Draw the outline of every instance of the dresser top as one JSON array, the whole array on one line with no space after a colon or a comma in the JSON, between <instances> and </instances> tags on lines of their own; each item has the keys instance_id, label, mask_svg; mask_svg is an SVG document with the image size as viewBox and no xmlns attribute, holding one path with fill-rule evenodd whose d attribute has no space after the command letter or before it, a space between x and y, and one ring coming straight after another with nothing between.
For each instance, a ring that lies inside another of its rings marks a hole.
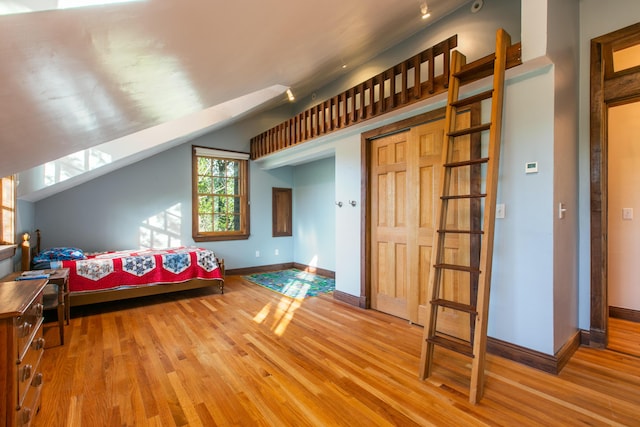
<instances>
[{"instance_id":1,"label":"dresser top","mask_svg":"<svg viewBox=\"0 0 640 427\"><path fill-rule=\"evenodd\" d=\"M19 316L23 314L36 297L47 284L47 279L39 279L37 280L27 280L7 282L0 282L0 319Z\"/></svg>"}]
</instances>

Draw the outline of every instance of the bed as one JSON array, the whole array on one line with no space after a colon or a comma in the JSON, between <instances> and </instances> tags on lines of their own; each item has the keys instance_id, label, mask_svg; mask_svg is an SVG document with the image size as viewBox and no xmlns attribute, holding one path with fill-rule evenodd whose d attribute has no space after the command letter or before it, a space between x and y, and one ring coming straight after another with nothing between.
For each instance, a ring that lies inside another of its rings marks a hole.
<instances>
[{"instance_id":1,"label":"bed","mask_svg":"<svg viewBox=\"0 0 640 427\"><path fill-rule=\"evenodd\" d=\"M214 286L218 287L220 293L224 293L224 261L216 256L214 252L203 248L183 247L155 250L133 250L96 253L87 253L77 248L49 248L41 251L41 238L40 231L36 229L36 244L31 246L29 233L23 234L22 251L22 270L43 270L61 268L69 268L69 305L74 306L91 304Z\"/></svg>"}]
</instances>

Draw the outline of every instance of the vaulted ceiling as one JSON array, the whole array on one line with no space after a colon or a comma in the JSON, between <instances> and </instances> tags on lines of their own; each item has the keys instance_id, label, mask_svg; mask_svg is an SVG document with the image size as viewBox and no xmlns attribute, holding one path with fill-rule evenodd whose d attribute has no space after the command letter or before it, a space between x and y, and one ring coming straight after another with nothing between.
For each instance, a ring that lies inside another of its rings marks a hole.
<instances>
[{"instance_id":1,"label":"vaulted ceiling","mask_svg":"<svg viewBox=\"0 0 640 427\"><path fill-rule=\"evenodd\" d=\"M343 73L342 65L357 66L420 30L431 21L419 19L422 0L326 0L315 2L295 0L259 1L199 0L139 0L135 1L109 0L16 0L0 2L0 71L0 176L17 173L90 147L114 141L126 142L129 137L159 126L164 126L168 140L183 140L241 116L243 112L274 106L285 101L284 90L290 86L298 96L305 96ZM466 4L469 0L427 0L433 21ZM104 3L83 7L72 7L92 3Z\"/></svg>"}]
</instances>

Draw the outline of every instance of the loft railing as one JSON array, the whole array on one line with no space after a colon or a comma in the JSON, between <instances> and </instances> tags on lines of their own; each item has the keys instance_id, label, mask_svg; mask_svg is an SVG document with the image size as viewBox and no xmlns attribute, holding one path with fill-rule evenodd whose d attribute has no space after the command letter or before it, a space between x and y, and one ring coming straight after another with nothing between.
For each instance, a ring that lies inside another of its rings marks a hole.
<instances>
[{"instance_id":1,"label":"loft railing","mask_svg":"<svg viewBox=\"0 0 640 427\"><path fill-rule=\"evenodd\" d=\"M259 158L381 115L445 92L448 88L450 51L457 46L457 34L355 86L302 112L288 120L252 138L250 144L251 159L255 160ZM511 46L508 52L507 69L521 63L520 42ZM470 64L462 70L481 61L486 62L495 55L491 54ZM466 79L466 83L485 77L485 75L479 74Z\"/></svg>"}]
</instances>

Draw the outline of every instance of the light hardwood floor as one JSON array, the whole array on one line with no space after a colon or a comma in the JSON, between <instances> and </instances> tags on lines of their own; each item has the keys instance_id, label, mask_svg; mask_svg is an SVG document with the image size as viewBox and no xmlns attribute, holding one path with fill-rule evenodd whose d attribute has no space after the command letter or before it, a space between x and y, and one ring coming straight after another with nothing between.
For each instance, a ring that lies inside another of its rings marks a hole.
<instances>
[{"instance_id":1,"label":"light hardwood floor","mask_svg":"<svg viewBox=\"0 0 640 427\"><path fill-rule=\"evenodd\" d=\"M227 278L224 296L212 290L198 290L180 295L152 297L136 301L72 309L71 325L66 328L67 344L58 347L56 323L48 324L45 333L48 343L43 360L45 376L41 410L35 419L34 426L144 426L148 425L209 426L385 426L439 425L446 426L500 425L507 426L640 425L640 358L612 351L580 348L558 377L494 356L488 355L485 398L476 406L468 402L470 359L438 349L432 377L425 381L417 380L422 329L390 316L340 303L327 296L294 301L233 276Z\"/></svg>"},{"instance_id":2,"label":"light hardwood floor","mask_svg":"<svg viewBox=\"0 0 640 427\"><path fill-rule=\"evenodd\" d=\"M609 336L608 349L617 351L640 357L640 323L630 321L617 318L610 317L608 326L609 330Z\"/></svg>"}]
</instances>

